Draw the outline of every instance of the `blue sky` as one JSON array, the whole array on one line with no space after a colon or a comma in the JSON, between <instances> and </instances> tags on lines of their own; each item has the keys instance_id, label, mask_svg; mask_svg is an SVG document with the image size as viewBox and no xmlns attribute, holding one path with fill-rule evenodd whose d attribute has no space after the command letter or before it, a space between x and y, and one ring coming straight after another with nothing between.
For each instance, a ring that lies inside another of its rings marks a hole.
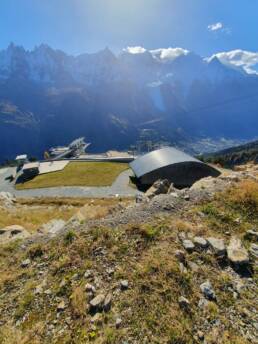
<instances>
[{"instance_id":1,"label":"blue sky","mask_svg":"<svg viewBox=\"0 0 258 344\"><path fill-rule=\"evenodd\" d=\"M240 49L258 52L258 0L0 0L0 49L7 47L10 41L29 49L41 43L46 43L55 48L61 49L71 54L79 54L85 52L95 52L107 46L116 52L127 46L142 46L148 49L171 47L182 47L196 52L204 56L208 56L216 52Z\"/></svg>"}]
</instances>

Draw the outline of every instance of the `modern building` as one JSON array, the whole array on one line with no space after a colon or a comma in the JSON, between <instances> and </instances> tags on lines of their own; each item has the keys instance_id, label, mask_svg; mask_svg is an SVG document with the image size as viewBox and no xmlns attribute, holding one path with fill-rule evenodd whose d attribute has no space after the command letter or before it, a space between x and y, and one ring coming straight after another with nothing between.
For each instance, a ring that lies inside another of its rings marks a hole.
<instances>
[{"instance_id":1,"label":"modern building","mask_svg":"<svg viewBox=\"0 0 258 344\"><path fill-rule=\"evenodd\" d=\"M216 177L220 175L220 172L214 168L198 160L183 152L171 147L156 150L139 157L129 164L139 182L144 185L151 185L159 179L167 179L176 186L181 187L188 187L198 180L205 177L210 176Z\"/></svg>"},{"instance_id":2,"label":"modern building","mask_svg":"<svg viewBox=\"0 0 258 344\"><path fill-rule=\"evenodd\" d=\"M91 144L89 143L85 143L84 139L83 137L75 140L68 145L70 146L61 146L50 148L49 152L51 159L56 160L66 158L74 158L79 156L85 153L86 148Z\"/></svg>"}]
</instances>

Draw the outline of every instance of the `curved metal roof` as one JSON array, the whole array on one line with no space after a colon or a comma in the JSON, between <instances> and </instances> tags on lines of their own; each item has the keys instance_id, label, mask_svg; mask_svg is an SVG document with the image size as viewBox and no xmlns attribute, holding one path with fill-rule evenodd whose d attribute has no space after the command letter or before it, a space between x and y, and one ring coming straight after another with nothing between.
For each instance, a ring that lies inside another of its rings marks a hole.
<instances>
[{"instance_id":1,"label":"curved metal roof","mask_svg":"<svg viewBox=\"0 0 258 344\"><path fill-rule=\"evenodd\" d=\"M129 164L135 174L137 178L139 178L146 174L155 170L169 165L181 163L186 162L197 162L203 164L202 162L187 154L183 152L171 147L166 147L168 148L164 148L150 152L136 159Z\"/></svg>"}]
</instances>

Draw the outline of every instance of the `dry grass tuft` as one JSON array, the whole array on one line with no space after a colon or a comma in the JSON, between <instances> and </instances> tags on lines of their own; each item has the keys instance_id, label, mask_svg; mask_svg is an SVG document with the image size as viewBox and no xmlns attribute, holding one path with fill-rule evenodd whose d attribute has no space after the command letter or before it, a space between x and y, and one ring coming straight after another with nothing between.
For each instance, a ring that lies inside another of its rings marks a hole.
<instances>
[{"instance_id":1,"label":"dry grass tuft","mask_svg":"<svg viewBox=\"0 0 258 344\"><path fill-rule=\"evenodd\" d=\"M86 311L87 304L86 302L85 291L84 291L82 286L77 286L73 291L70 298L71 300L72 314L73 312L74 317L81 317L85 315Z\"/></svg>"}]
</instances>

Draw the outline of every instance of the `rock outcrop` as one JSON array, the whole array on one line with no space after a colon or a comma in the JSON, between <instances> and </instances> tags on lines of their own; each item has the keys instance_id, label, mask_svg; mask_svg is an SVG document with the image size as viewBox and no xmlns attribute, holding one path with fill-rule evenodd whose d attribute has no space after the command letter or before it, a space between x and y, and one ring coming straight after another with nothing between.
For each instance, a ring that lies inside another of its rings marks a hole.
<instances>
[{"instance_id":1,"label":"rock outcrop","mask_svg":"<svg viewBox=\"0 0 258 344\"><path fill-rule=\"evenodd\" d=\"M30 233L25 229L21 226L17 225L11 225L13 226L8 226L4 228L0 229L0 244L4 244L15 240L22 240L27 238L30 237Z\"/></svg>"}]
</instances>

